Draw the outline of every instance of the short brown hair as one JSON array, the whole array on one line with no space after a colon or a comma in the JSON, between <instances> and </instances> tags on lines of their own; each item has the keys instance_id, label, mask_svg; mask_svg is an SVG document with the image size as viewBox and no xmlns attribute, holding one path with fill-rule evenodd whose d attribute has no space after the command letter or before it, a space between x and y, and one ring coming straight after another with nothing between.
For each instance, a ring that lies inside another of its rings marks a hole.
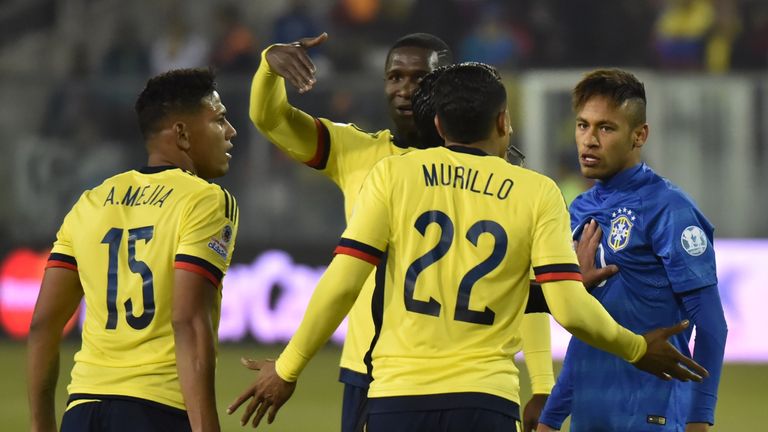
<instances>
[{"instance_id":1,"label":"short brown hair","mask_svg":"<svg viewBox=\"0 0 768 432\"><path fill-rule=\"evenodd\" d=\"M634 75L626 71L618 69L599 69L586 74L582 80L575 86L572 92L572 108L577 113L586 103L590 99L595 96L604 96L613 102L614 106L619 107L629 101L630 116L635 120L635 125L645 123L646 119L646 98L644 84L637 79Z\"/></svg>"}]
</instances>

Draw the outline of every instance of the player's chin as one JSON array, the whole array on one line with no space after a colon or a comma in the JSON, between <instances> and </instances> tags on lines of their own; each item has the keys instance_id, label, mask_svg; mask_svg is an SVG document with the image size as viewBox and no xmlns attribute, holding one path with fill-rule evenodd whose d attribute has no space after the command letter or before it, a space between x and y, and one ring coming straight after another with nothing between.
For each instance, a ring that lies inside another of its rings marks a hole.
<instances>
[{"instance_id":1,"label":"player's chin","mask_svg":"<svg viewBox=\"0 0 768 432\"><path fill-rule=\"evenodd\" d=\"M580 165L580 170L583 177L591 179L600 179L603 177L600 172L600 170L595 168L596 167L590 167L582 165Z\"/></svg>"}]
</instances>

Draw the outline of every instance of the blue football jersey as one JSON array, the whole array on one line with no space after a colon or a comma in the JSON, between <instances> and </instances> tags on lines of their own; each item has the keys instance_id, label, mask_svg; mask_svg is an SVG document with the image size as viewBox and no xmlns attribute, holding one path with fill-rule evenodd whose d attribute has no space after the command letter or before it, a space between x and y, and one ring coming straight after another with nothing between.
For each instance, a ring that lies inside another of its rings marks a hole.
<instances>
[{"instance_id":1,"label":"blue football jersey","mask_svg":"<svg viewBox=\"0 0 768 432\"><path fill-rule=\"evenodd\" d=\"M658 327L672 326L689 317L677 295L717 283L713 239L713 227L683 192L643 163L619 173L607 181L597 182L595 186L575 199L570 209L574 239L578 239L585 224L594 219L599 224L603 234L596 258L597 267L616 264L620 272L591 291L617 322L636 333L642 334ZM684 430L691 401L691 383L661 380L608 353L601 351L573 338L567 352L563 371L542 417L561 421L571 412L571 431L635 431ZM690 329L669 340L683 353L690 356L688 345L691 335Z\"/></svg>"}]
</instances>

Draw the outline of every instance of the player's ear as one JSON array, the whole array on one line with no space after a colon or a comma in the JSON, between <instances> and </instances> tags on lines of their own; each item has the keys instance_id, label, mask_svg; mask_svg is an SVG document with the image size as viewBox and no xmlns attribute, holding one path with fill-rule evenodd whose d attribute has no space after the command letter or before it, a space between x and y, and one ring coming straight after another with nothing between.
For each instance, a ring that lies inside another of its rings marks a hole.
<instances>
[{"instance_id":1,"label":"player's ear","mask_svg":"<svg viewBox=\"0 0 768 432\"><path fill-rule=\"evenodd\" d=\"M649 127L647 123L642 123L644 124L638 126L633 130L632 135L633 142L632 143L633 148L640 148L644 145L647 140L649 133Z\"/></svg>"},{"instance_id":2,"label":"player's ear","mask_svg":"<svg viewBox=\"0 0 768 432\"><path fill-rule=\"evenodd\" d=\"M445 141L447 140L447 139L443 130L440 123L439 117L435 114L434 121L434 122L437 132L441 138Z\"/></svg>"},{"instance_id":3,"label":"player's ear","mask_svg":"<svg viewBox=\"0 0 768 432\"><path fill-rule=\"evenodd\" d=\"M509 117L507 109L505 109L498 113L496 120L496 130L497 134L501 137L506 136L512 134L511 121Z\"/></svg>"},{"instance_id":4,"label":"player's ear","mask_svg":"<svg viewBox=\"0 0 768 432\"><path fill-rule=\"evenodd\" d=\"M188 128L184 122L179 121L174 123L172 128L174 132L176 140L176 144L178 148L185 152L189 150L191 146L190 144Z\"/></svg>"}]
</instances>

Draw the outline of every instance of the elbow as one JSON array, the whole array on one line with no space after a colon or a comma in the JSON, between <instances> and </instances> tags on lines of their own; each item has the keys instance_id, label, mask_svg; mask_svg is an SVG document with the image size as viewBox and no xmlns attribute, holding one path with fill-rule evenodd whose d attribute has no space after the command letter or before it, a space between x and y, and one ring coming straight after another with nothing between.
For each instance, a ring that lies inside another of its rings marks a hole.
<instances>
[{"instance_id":1,"label":"elbow","mask_svg":"<svg viewBox=\"0 0 768 432\"><path fill-rule=\"evenodd\" d=\"M566 307L558 302L553 302L549 304L550 312L553 317L562 327L571 332L575 328L578 326L578 319L576 314L574 308Z\"/></svg>"},{"instance_id":2,"label":"elbow","mask_svg":"<svg viewBox=\"0 0 768 432\"><path fill-rule=\"evenodd\" d=\"M249 115L250 119L253 124L260 132L265 133L269 131L268 123L268 119L263 110L257 108L252 105L249 111Z\"/></svg>"}]
</instances>

